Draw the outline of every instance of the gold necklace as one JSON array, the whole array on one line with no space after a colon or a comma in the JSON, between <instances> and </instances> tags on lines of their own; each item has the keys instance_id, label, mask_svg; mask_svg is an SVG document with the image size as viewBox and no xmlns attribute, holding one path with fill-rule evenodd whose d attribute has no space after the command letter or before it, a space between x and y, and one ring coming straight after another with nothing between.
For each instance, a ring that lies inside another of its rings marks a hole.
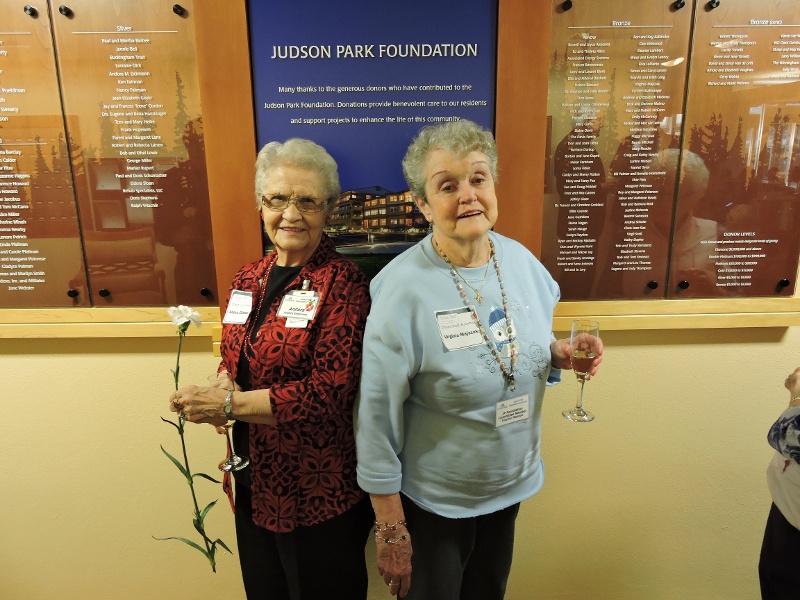
<instances>
[{"instance_id":1,"label":"gold necklace","mask_svg":"<svg viewBox=\"0 0 800 600\"><path fill-rule=\"evenodd\" d=\"M434 237L433 240L437 251L448 264L451 268L461 279L475 294L476 302L481 306L483 298L480 292L486 281L488 273L489 265L491 261L487 261L486 267L483 278L479 286L476 288L469 283L466 279L450 261L435 239Z\"/></svg>"},{"instance_id":2,"label":"gold necklace","mask_svg":"<svg viewBox=\"0 0 800 600\"><path fill-rule=\"evenodd\" d=\"M462 298L488 347L499 366L502 375L511 391L515 391L515 379L514 372L517 361L517 352L514 346L515 337L510 316L508 310L508 302L504 287L499 263L497 259L493 242L489 239L490 251L490 260L494 265L501 293L510 351L510 366L506 367L501 355L497 349L495 344L483 327L476 310L470 303L457 277L457 272L454 265L440 247L434 237L433 241L436 250L449 266L451 276Z\"/></svg>"}]
</instances>

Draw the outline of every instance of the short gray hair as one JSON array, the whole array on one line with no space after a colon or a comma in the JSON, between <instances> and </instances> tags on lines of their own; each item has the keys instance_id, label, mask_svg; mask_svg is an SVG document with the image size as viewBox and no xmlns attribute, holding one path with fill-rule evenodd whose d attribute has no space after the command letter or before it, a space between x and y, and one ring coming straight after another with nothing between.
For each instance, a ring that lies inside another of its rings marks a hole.
<instances>
[{"instance_id":1,"label":"short gray hair","mask_svg":"<svg viewBox=\"0 0 800 600\"><path fill-rule=\"evenodd\" d=\"M463 119L436 125L428 126L421 129L410 145L402 162L403 172L410 191L417 198L426 203L424 168L429 153L433 150L440 149L462 158L474 151L482 152L487 158L491 175L496 184L498 180L497 171L497 149L492 133L471 121Z\"/></svg>"},{"instance_id":2,"label":"short gray hair","mask_svg":"<svg viewBox=\"0 0 800 600\"><path fill-rule=\"evenodd\" d=\"M266 144L258 153L255 165L256 169L255 180L256 206L260 210L264 186L272 169L281 166L292 166L305 169L318 174L323 182L323 191L328 210L332 208L341 193L337 163L329 153L321 146L309 140L300 138L292 138L283 143L275 141Z\"/></svg>"}]
</instances>

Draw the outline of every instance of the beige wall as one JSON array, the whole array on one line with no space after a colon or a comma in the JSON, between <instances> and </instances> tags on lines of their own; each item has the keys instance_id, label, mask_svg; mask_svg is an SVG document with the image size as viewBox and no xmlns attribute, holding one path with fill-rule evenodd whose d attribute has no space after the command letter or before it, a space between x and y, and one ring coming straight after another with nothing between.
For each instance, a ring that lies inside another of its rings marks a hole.
<instances>
[{"instance_id":1,"label":"beige wall","mask_svg":"<svg viewBox=\"0 0 800 600\"><path fill-rule=\"evenodd\" d=\"M508 600L579 600L748 600L758 598L756 567L761 535L769 504L764 472L771 453L765 439L767 429L784 405L783 377L800 362L798 329L691 330L607 332L607 352L601 375L588 384L586 404L599 418L589 426L566 423L559 414L573 402L575 387L570 379L549 392L545 408L543 453L547 470L545 489L522 507ZM0 338L0 531L0 598L35 600L227 599L244 597L236 557L222 555L215 575L199 553L177 542L156 542L150 536L193 536L188 488L158 447L178 452L178 436L158 418L165 415L177 340L168 338L25 340ZM541 189L541 158L546 97L538 92L548 50L546 36L528 36L530 30L548 31L549 12L528 0L501 0L497 137L506 161L506 219L498 229L536 248L540 236L535 219L515 219L514 198L526 207L530 194L512 191ZM241 142L253 132L250 112L230 109L231 98L245 101L248 94L231 94L230 89L249 88L244 2L195 1L199 39L224 38L231 43L198 46L212 199L248 198L252 175L245 168L254 144ZM193 428L188 438L193 467L213 474L224 451L224 441L210 428ZM217 365L207 338L188 338L183 352L182 382L202 381ZM232 518L221 490L209 483L198 483L201 502L220 499L208 520L208 532L235 547ZM241 228L237 211L218 210L214 218L215 236L240 242ZM226 268L245 262L234 253L242 244L216 244L221 289L227 285ZM373 572L371 600L390 597ZM25 324L28 311L18 311Z\"/></svg>"},{"instance_id":2,"label":"beige wall","mask_svg":"<svg viewBox=\"0 0 800 600\"><path fill-rule=\"evenodd\" d=\"M769 505L764 472L771 455L765 439L767 429L786 404L782 378L800 362L798 328L607 333L603 372L587 385L586 404L598 417L589 425L566 423L559 414L574 400L575 385L571 378L548 392L545 406L543 454L547 471L544 491L522 506L508 599L681 600L750 600L758 597L756 566L762 531ZM200 554L177 542L154 542L151 535L192 535L189 493L178 472L159 451L159 443L177 453L178 439L172 428L158 420L166 411L176 339L148 340L0 340L0 421L4 427L0 440L0 597L30 600L189 599L243 598L236 557L222 556L214 576ZM224 440L209 428L192 428L189 440L193 467L211 473L224 452ZM182 382L201 381L217 364L206 338L187 338L182 365ZM209 519L209 533L235 547L232 519L223 494L214 484L199 483L200 500L221 499ZM389 598L384 586L374 577L371 598Z\"/></svg>"}]
</instances>

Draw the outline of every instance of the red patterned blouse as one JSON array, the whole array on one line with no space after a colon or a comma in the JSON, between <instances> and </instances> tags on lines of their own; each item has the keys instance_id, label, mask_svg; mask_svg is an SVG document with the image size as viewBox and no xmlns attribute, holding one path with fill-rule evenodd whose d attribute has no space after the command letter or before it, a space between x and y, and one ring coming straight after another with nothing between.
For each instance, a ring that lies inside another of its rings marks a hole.
<instances>
[{"instance_id":1,"label":"red patterned blouse","mask_svg":"<svg viewBox=\"0 0 800 600\"><path fill-rule=\"evenodd\" d=\"M316 524L343 513L365 497L356 482L356 459L353 426L353 408L360 374L363 331L370 305L368 284L364 275L354 263L338 254L332 241L324 235L320 245L296 278L286 287L286 292L301 289L304 280L310 280L310 289L321 294L316 315L305 328L287 328L283 317L276 316L282 295L271 305L255 340L243 347L250 320L256 318L258 300L276 256L275 252L256 262L243 267L234 278L231 290L252 291L254 307L246 324L223 324L221 344L222 364L235 380L241 352L248 352L251 389L269 389L275 425L249 425L249 448L253 519L256 524L274 532L288 532L296 527Z\"/></svg>"}]
</instances>

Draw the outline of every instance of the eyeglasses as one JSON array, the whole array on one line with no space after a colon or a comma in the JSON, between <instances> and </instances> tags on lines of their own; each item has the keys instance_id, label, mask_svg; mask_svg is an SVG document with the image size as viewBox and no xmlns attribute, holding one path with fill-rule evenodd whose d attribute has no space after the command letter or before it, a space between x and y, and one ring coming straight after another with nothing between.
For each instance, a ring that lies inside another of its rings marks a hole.
<instances>
[{"instance_id":1,"label":"eyeglasses","mask_svg":"<svg viewBox=\"0 0 800 600\"><path fill-rule=\"evenodd\" d=\"M277 195L268 197L262 196L261 202L264 207L274 211L284 211L289 205L293 203L299 212L306 213L315 213L324 210L326 206L326 202L319 202L312 198L307 197L293 198L288 198L284 196Z\"/></svg>"}]
</instances>

